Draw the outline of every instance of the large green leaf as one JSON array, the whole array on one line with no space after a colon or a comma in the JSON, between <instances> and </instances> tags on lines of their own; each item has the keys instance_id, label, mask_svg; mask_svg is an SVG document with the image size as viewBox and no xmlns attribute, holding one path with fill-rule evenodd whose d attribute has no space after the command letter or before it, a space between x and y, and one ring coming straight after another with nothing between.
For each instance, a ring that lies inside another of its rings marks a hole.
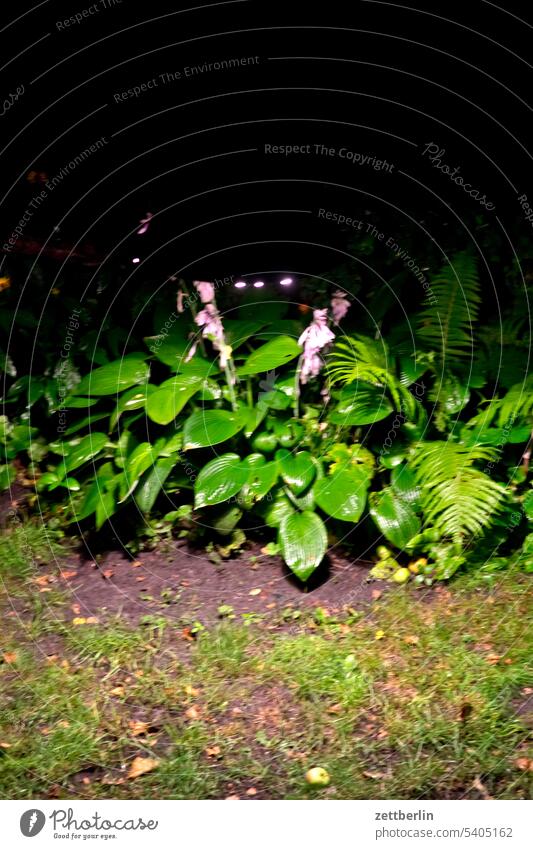
<instances>
[{"instance_id":1,"label":"large green leaf","mask_svg":"<svg viewBox=\"0 0 533 849\"><path fill-rule=\"evenodd\" d=\"M298 495L305 491L315 477L316 473L316 466L310 453L305 451L300 451L294 453L287 449L280 449L275 453L275 458L282 478L295 494Z\"/></svg>"},{"instance_id":2,"label":"large green leaf","mask_svg":"<svg viewBox=\"0 0 533 849\"><path fill-rule=\"evenodd\" d=\"M391 485L396 495L409 504L417 511L420 505L420 489L414 473L407 464L403 463L394 467L391 473Z\"/></svg>"},{"instance_id":3,"label":"large green leaf","mask_svg":"<svg viewBox=\"0 0 533 849\"><path fill-rule=\"evenodd\" d=\"M195 508L218 504L225 501L239 492L245 483L250 473L250 468L242 462L239 456L232 453L228 453L216 458L208 463L199 473L194 485L195 501Z\"/></svg>"},{"instance_id":4,"label":"large green leaf","mask_svg":"<svg viewBox=\"0 0 533 849\"><path fill-rule=\"evenodd\" d=\"M243 467L248 470L248 477L242 489L241 494L244 499L251 499L255 502L263 498L273 487L277 481L278 477L278 467L276 462L266 462L264 456L260 454L252 454L243 460Z\"/></svg>"},{"instance_id":5,"label":"large green leaf","mask_svg":"<svg viewBox=\"0 0 533 849\"><path fill-rule=\"evenodd\" d=\"M256 505L254 509L260 514L268 526L274 528L278 528L285 517L294 513L295 509L290 501L281 488L275 490L271 493L268 493L266 498Z\"/></svg>"},{"instance_id":6,"label":"large green leaf","mask_svg":"<svg viewBox=\"0 0 533 849\"><path fill-rule=\"evenodd\" d=\"M152 467L146 470L135 492L135 501L142 512L149 512L152 508L168 476L176 464L179 459L175 456L159 458Z\"/></svg>"},{"instance_id":7,"label":"large green leaf","mask_svg":"<svg viewBox=\"0 0 533 849\"><path fill-rule=\"evenodd\" d=\"M420 520L410 505L395 495L392 489L386 487L380 492L374 492L369 495L370 514L384 536L399 549L403 549L412 537L419 533L421 526Z\"/></svg>"},{"instance_id":8,"label":"large green leaf","mask_svg":"<svg viewBox=\"0 0 533 849\"><path fill-rule=\"evenodd\" d=\"M116 407L110 418L110 432L114 429L121 415L126 412L143 408L149 395L157 391L157 387L151 384L145 384L144 386L132 388L123 393L118 400Z\"/></svg>"},{"instance_id":9,"label":"large green leaf","mask_svg":"<svg viewBox=\"0 0 533 849\"><path fill-rule=\"evenodd\" d=\"M237 350L245 342L251 337L256 336L259 330L264 327L265 322L261 321L252 321L237 319L224 319L224 327L226 339L233 350Z\"/></svg>"},{"instance_id":10,"label":"large green leaf","mask_svg":"<svg viewBox=\"0 0 533 849\"><path fill-rule=\"evenodd\" d=\"M124 468L124 487L125 491L121 499L122 502L130 495L137 486L143 473L153 465L157 459L158 453L157 448L148 442L143 442L136 447L126 460Z\"/></svg>"},{"instance_id":11,"label":"large green leaf","mask_svg":"<svg viewBox=\"0 0 533 849\"><path fill-rule=\"evenodd\" d=\"M301 581L306 581L321 562L327 549L327 533L324 524L318 515L310 511L299 513L294 513L283 518L280 525L278 537L282 555L287 565Z\"/></svg>"},{"instance_id":12,"label":"large green leaf","mask_svg":"<svg viewBox=\"0 0 533 849\"><path fill-rule=\"evenodd\" d=\"M371 424L385 418L393 411L393 407L389 400L384 393L383 389L359 382L360 383L349 385L343 388L340 394L340 402L330 416L331 421L335 424L346 426L359 426Z\"/></svg>"},{"instance_id":13,"label":"large green leaf","mask_svg":"<svg viewBox=\"0 0 533 849\"><path fill-rule=\"evenodd\" d=\"M165 425L171 423L194 394L199 391L202 385L202 378L196 377L182 376L184 377L173 378L171 383L157 390L148 397L146 405L147 413L150 419L158 424Z\"/></svg>"},{"instance_id":14,"label":"large green leaf","mask_svg":"<svg viewBox=\"0 0 533 849\"><path fill-rule=\"evenodd\" d=\"M149 375L149 367L145 361L144 354L131 354L107 364L89 373L81 381L72 391L73 395L103 396L116 394L135 385L147 382Z\"/></svg>"},{"instance_id":15,"label":"large green leaf","mask_svg":"<svg viewBox=\"0 0 533 849\"><path fill-rule=\"evenodd\" d=\"M223 442L231 438L243 428L246 418L239 411L232 413L222 410L204 410L195 411L185 422L183 427L184 445L184 451L196 448L209 447Z\"/></svg>"},{"instance_id":16,"label":"large green leaf","mask_svg":"<svg viewBox=\"0 0 533 849\"><path fill-rule=\"evenodd\" d=\"M345 521L358 522L366 505L367 492L372 473L368 467L362 466L345 469L336 472L332 475L318 480L313 489L316 502L324 511L334 518Z\"/></svg>"},{"instance_id":17,"label":"large green leaf","mask_svg":"<svg viewBox=\"0 0 533 849\"><path fill-rule=\"evenodd\" d=\"M99 432L93 432L82 439L79 444L72 449L56 472L61 477L61 472L66 473L74 470L97 455L103 449L107 442L107 435Z\"/></svg>"},{"instance_id":18,"label":"large green leaf","mask_svg":"<svg viewBox=\"0 0 533 849\"><path fill-rule=\"evenodd\" d=\"M297 357L301 354L302 350L295 339L287 336L279 336L268 342L260 348L250 354L243 365L238 370L239 375L252 375L270 371L284 365Z\"/></svg>"}]
</instances>

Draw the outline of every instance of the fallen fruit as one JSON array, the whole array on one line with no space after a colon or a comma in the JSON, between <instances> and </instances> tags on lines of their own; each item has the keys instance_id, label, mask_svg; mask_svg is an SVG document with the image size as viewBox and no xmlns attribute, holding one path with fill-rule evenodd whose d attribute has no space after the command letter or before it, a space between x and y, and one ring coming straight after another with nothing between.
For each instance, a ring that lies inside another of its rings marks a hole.
<instances>
[{"instance_id":1,"label":"fallen fruit","mask_svg":"<svg viewBox=\"0 0 533 849\"><path fill-rule=\"evenodd\" d=\"M405 567L401 567L396 570L392 577L393 581L399 584L403 584L409 580L411 574L409 570Z\"/></svg>"},{"instance_id":2,"label":"fallen fruit","mask_svg":"<svg viewBox=\"0 0 533 849\"><path fill-rule=\"evenodd\" d=\"M328 772L323 768L319 767L315 767L308 770L305 776L306 782L314 786L327 786L330 781L330 776Z\"/></svg>"}]
</instances>

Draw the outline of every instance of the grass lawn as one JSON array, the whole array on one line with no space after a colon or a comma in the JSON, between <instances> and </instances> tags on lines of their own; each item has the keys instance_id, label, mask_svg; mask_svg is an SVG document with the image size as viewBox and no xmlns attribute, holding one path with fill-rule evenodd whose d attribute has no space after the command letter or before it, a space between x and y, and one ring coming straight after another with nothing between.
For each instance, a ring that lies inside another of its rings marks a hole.
<instances>
[{"instance_id":1,"label":"grass lawn","mask_svg":"<svg viewBox=\"0 0 533 849\"><path fill-rule=\"evenodd\" d=\"M5 798L283 798L529 798L533 774L533 755L527 737L533 722L533 693L530 577L509 569L485 583L466 575L423 596L411 587L393 587L360 610L273 609L267 617L231 618L231 610L223 611L221 622L193 636L161 614L148 617L140 628L132 628L119 616L95 621L76 611L76 600L68 591L36 582L33 562L51 562L50 538L30 526L4 534L0 542L2 641L0 657L0 794ZM332 780L327 788L310 788L303 776L312 765L327 768Z\"/></svg>"}]
</instances>

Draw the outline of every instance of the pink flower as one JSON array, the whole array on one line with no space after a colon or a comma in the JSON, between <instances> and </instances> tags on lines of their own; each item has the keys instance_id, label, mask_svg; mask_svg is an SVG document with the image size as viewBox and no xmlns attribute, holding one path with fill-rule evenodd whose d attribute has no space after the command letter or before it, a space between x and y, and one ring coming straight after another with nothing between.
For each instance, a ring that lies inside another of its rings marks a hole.
<instances>
[{"instance_id":1,"label":"pink flower","mask_svg":"<svg viewBox=\"0 0 533 849\"><path fill-rule=\"evenodd\" d=\"M336 338L327 325L328 316L326 308L321 310L314 310L313 315L313 320L309 326L305 329L298 340L298 344L303 346L302 365L301 363L300 377L301 383L305 384L310 377L316 377L322 368L323 362L319 352Z\"/></svg>"},{"instance_id":2,"label":"pink flower","mask_svg":"<svg viewBox=\"0 0 533 849\"><path fill-rule=\"evenodd\" d=\"M150 212L147 212L145 217L140 220L141 227L137 231L137 235L141 235L145 233L148 229L150 221L154 215Z\"/></svg>"},{"instance_id":3,"label":"pink flower","mask_svg":"<svg viewBox=\"0 0 533 849\"><path fill-rule=\"evenodd\" d=\"M223 327L218 310L214 304L208 303L203 310L198 313L194 319L196 324L202 328L202 335L213 342L218 342L224 345L224 334Z\"/></svg>"},{"instance_id":4,"label":"pink flower","mask_svg":"<svg viewBox=\"0 0 533 849\"><path fill-rule=\"evenodd\" d=\"M202 281L193 281L194 285L198 292L201 300L203 304L207 304L211 303L214 299L215 294L214 287L210 282Z\"/></svg>"},{"instance_id":5,"label":"pink flower","mask_svg":"<svg viewBox=\"0 0 533 849\"><path fill-rule=\"evenodd\" d=\"M183 291L180 288L177 293L177 309L178 313L183 313L184 311L184 307L183 303L184 295Z\"/></svg>"},{"instance_id":6,"label":"pink flower","mask_svg":"<svg viewBox=\"0 0 533 849\"><path fill-rule=\"evenodd\" d=\"M338 290L332 295L331 305L333 320L335 323L339 323L345 316L350 308L350 304L345 293L339 290Z\"/></svg>"}]
</instances>

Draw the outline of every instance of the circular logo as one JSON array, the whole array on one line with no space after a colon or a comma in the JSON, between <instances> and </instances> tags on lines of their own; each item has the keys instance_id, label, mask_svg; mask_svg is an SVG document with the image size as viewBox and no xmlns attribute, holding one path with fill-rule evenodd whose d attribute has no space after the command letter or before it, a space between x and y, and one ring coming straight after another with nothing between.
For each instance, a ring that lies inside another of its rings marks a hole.
<instances>
[{"instance_id":1,"label":"circular logo","mask_svg":"<svg viewBox=\"0 0 533 849\"><path fill-rule=\"evenodd\" d=\"M44 826L46 821L45 815L41 810L35 809L30 809L23 813L20 819L20 829L23 835L27 837L33 837L40 833Z\"/></svg>"}]
</instances>

